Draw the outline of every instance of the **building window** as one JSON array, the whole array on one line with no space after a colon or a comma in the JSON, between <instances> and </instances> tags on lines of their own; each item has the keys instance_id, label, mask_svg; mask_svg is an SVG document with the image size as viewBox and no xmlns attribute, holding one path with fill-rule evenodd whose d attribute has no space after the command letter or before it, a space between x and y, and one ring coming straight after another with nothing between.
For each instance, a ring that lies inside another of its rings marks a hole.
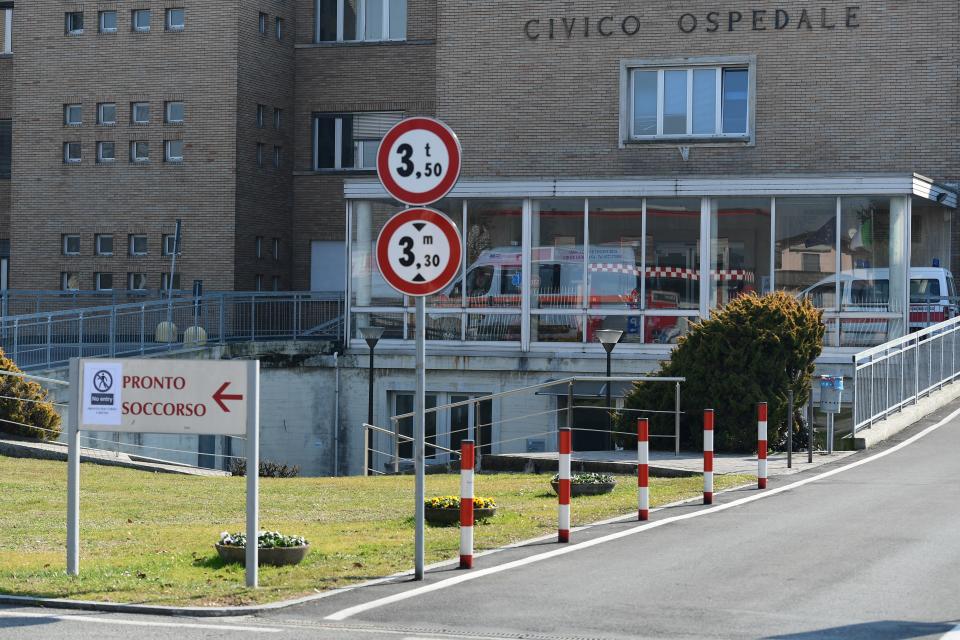
<instances>
[{"instance_id":1,"label":"building window","mask_svg":"<svg viewBox=\"0 0 960 640\"><path fill-rule=\"evenodd\" d=\"M273 117L273 123L274 129L279 130L282 128L282 114L283 110L279 108L274 108Z\"/></svg>"},{"instance_id":2,"label":"building window","mask_svg":"<svg viewBox=\"0 0 960 640\"><path fill-rule=\"evenodd\" d=\"M266 33L268 15L266 13L260 12L258 22L258 30L260 34L265 35Z\"/></svg>"},{"instance_id":3,"label":"building window","mask_svg":"<svg viewBox=\"0 0 960 640\"><path fill-rule=\"evenodd\" d=\"M372 112L353 114L323 114L314 116L314 170L325 169L375 169L377 149L380 141L387 131L401 119L402 114L389 112Z\"/></svg>"},{"instance_id":4,"label":"building window","mask_svg":"<svg viewBox=\"0 0 960 640\"><path fill-rule=\"evenodd\" d=\"M6 120L0 120L0 178L10 178L11 174L12 128L12 121L8 119Z\"/></svg>"},{"instance_id":5,"label":"building window","mask_svg":"<svg viewBox=\"0 0 960 640\"><path fill-rule=\"evenodd\" d=\"M131 104L131 123L136 124L149 124L150 118L150 105L146 102L136 102Z\"/></svg>"},{"instance_id":6,"label":"building window","mask_svg":"<svg viewBox=\"0 0 960 640\"><path fill-rule=\"evenodd\" d=\"M97 116L99 125L116 125L116 107L115 103L100 103L98 106L98 112Z\"/></svg>"},{"instance_id":7,"label":"building window","mask_svg":"<svg viewBox=\"0 0 960 640\"><path fill-rule=\"evenodd\" d=\"M179 163L183 162L183 148L184 144L182 140L169 140L165 142L165 161L172 163Z\"/></svg>"},{"instance_id":8,"label":"building window","mask_svg":"<svg viewBox=\"0 0 960 640\"><path fill-rule=\"evenodd\" d=\"M84 19L83 12L69 12L65 14L65 32L69 35L81 35L84 31Z\"/></svg>"},{"instance_id":9,"label":"building window","mask_svg":"<svg viewBox=\"0 0 960 640\"><path fill-rule=\"evenodd\" d=\"M279 17L275 17L275 36L277 41L281 41L283 36L283 19Z\"/></svg>"},{"instance_id":10,"label":"building window","mask_svg":"<svg viewBox=\"0 0 960 640\"><path fill-rule=\"evenodd\" d=\"M95 272L95 288L99 291L109 291L113 290L113 274L104 272Z\"/></svg>"},{"instance_id":11,"label":"building window","mask_svg":"<svg viewBox=\"0 0 960 640\"><path fill-rule=\"evenodd\" d=\"M68 256L76 256L80 255L80 234L64 234L62 237L62 247L63 255Z\"/></svg>"},{"instance_id":12,"label":"building window","mask_svg":"<svg viewBox=\"0 0 960 640\"><path fill-rule=\"evenodd\" d=\"M138 234L129 236L129 252L131 256L143 256L148 255L148 236Z\"/></svg>"},{"instance_id":13,"label":"building window","mask_svg":"<svg viewBox=\"0 0 960 640\"><path fill-rule=\"evenodd\" d=\"M149 162L149 142L145 141L132 141L130 145L130 156L131 162L138 163L144 163Z\"/></svg>"},{"instance_id":14,"label":"building window","mask_svg":"<svg viewBox=\"0 0 960 640\"><path fill-rule=\"evenodd\" d=\"M169 289L170 276L169 272L161 273L161 290L165 291ZM173 289L176 290L180 289L181 278L179 273L175 273L173 277Z\"/></svg>"},{"instance_id":15,"label":"building window","mask_svg":"<svg viewBox=\"0 0 960 640\"><path fill-rule=\"evenodd\" d=\"M255 279L255 291L262 291L263 287L264 275L262 274L256 274Z\"/></svg>"},{"instance_id":16,"label":"building window","mask_svg":"<svg viewBox=\"0 0 960 640\"><path fill-rule=\"evenodd\" d=\"M132 11L132 16L131 20L132 24L132 30L136 32L149 32L150 30L151 11L148 9L138 9Z\"/></svg>"},{"instance_id":17,"label":"building window","mask_svg":"<svg viewBox=\"0 0 960 640\"><path fill-rule=\"evenodd\" d=\"M146 273L136 273L130 272L128 275L128 289L138 291L148 289L148 281Z\"/></svg>"},{"instance_id":18,"label":"building window","mask_svg":"<svg viewBox=\"0 0 960 640\"><path fill-rule=\"evenodd\" d=\"M176 242L175 235L171 234L166 234L162 236L163 256L172 256L175 250L175 244ZM182 249L182 239L181 241L181 247L179 247L178 256Z\"/></svg>"},{"instance_id":19,"label":"building window","mask_svg":"<svg viewBox=\"0 0 960 640\"><path fill-rule=\"evenodd\" d=\"M171 8L166 10L165 27L167 31L182 31L185 27L185 10L182 8Z\"/></svg>"},{"instance_id":20,"label":"building window","mask_svg":"<svg viewBox=\"0 0 960 640\"><path fill-rule=\"evenodd\" d=\"M99 11L99 33L116 33L118 29L118 18L116 10Z\"/></svg>"},{"instance_id":21,"label":"building window","mask_svg":"<svg viewBox=\"0 0 960 640\"><path fill-rule=\"evenodd\" d=\"M280 257L280 238L272 238L272 257L274 261L279 261Z\"/></svg>"},{"instance_id":22,"label":"building window","mask_svg":"<svg viewBox=\"0 0 960 640\"><path fill-rule=\"evenodd\" d=\"M5 9L0 9L0 54L8 54L12 53L12 27L13 9L7 8Z\"/></svg>"},{"instance_id":23,"label":"building window","mask_svg":"<svg viewBox=\"0 0 960 640\"><path fill-rule=\"evenodd\" d=\"M406 0L317 0L316 29L316 42L335 41L357 41L406 40L406 17L407 5Z\"/></svg>"},{"instance_id":24,"label":"building window","mask_svg":"<svg viewBox=\"0 0 960 640\"><path fill-rule=\"evenodd\" d=\"M68 104L64 106L64 124L68 126L78 126L82 125L82 106L79 104Z\"/></svg>"},{"instance_id":25,"label":"building window","mask_svg":"<svg viewBox=\"0 0 960 640\"><path fill-rule=\"evenodd\" d=\"M263 165L263 159L264 143L257 143L256 148L256 159L257 167L262 169Z\"/></svg>"},{"instance_id":26,"label":"building window","mask_svg":"<svg viewBox=\"0 0 960 640\"><path fill-rule=\"evenodd\" d=\"M80 274L76 272L61 272L61 289L67 291L76 291L80 289Z\"/></svg>"},{"instance_id":27,"label":"building window","mask_svg":"<svg viewBox=\"0 0 960 640\"><path fill-rule=\"evenodd\" d=\"M279 291L280 289L280 277L275 275L271 277L271 287L273 291Z\"/></svg>"},{"instance_id":28,"label":"building window","mask_svg":"<svg viewBox=\"0 0 960 640\"><path fill-rule=\"evenodd\" d=\"M255 252L256 258L261 259L262 257L262 251L263 237L258 235L255 239Z\"/></svg>"},{"instance_id":29,"label":"building window","mask_svg":"<svg viewBox=\"0 0 960 640\"><path fill-rule=\"evenodd\" d=\"M95 250L97 255L104 256L113 256L113 236L109 234L97 234L95 237Z\"/></svg>"},{"instance_id":30,"label":"building window","mask_svg":"<svg viewBox=\"0 0 960 640\"><path fill-rule=\"evenodd\" d=\"M66 142L64 145L64 163L80 163L82 159L81 152L81 142Z\"/></svg>"},{"instance_id":31,"label":"building window","mask_svg":"<svg viewBox=\"0 0 960 640\"><path fill-rule=\"evenodd\" d=\"M184 103L179 101L166 102L165 115L166 124L183 124L185 117L185 110Z\"/></svg>"},{"instance_id":32,"label":"building window","mask_svg":"<svg viewBox=\"0 0 960 640\"><path fill-rule=\"evenodd\" d=\"M282 148L279 146L274 146L273 151L273 168L280 168L282 160Z\"/></svg>"},{"instance_id":33,"label":"building window","mask_svg":"<svg viewBox=\"0 0 960 640\"><path fill-rule=\"evenodd\" d=\"M256 124L257 128L265 128L265 116L266 106L258 103L256 114Z\"/></svg>"},{"instance_id":34,"label":"building window","mask_svg":"<svg viewBox=\"0 0 960 640\"><path fill-rule=\"evenodd\" d=\"M626 66L629 113L626 129L631 140L747 138L751 135L751 60L725 66L705 64L701 66L682 67Z\"/></svg>"},{"instance_id":35,"label":"building window","mask_svg":"<svg viewBox=\"0 0 960 640\"><path fill-rule=\"evenodd\" d=\"M115 143L111 141L102 141L97 143L97 163L109 163L115 161Z\"/></svg>"}]
</instances>

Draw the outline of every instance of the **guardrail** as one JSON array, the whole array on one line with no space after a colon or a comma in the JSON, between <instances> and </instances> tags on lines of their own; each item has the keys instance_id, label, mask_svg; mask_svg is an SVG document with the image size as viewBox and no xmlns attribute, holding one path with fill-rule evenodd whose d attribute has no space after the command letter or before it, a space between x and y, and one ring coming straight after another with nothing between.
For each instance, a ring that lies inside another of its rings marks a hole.
<instances>
[{"instance_id":1,"label":"guardrail","mask_svg":"<svg viewBox=\"0 0 960 640\"><path fill-rule=\"evenodd\" d=\"M885 418L956 379L960 373L960 317L929 326L908 335L858 353L853 358L854 371L853 386L853 433Z\"/></svg>"},{"instance_id":2,"label":"guardrail","mask_svg":"<svg viewBox=\"0 0 960 640\"><path fill-rule=\"evenodd\" d=\"M6 354L25 370L47 369L67 364L71 357L118 357L144 355L187 347L239 341L286 339L328 339L343 341L343 293L293 292L223 292L194 297L184 297L41 313L0 318L0 342Z\"/></svg>"},{"instance_id":3,"label":"guardrail","mask_svg":"<svg viewBox=\"0 0 960 640\"><path fill-rule=\"evenodd\" d=\"M20 315L131 303L148 302L167 299L170 294L167 290L112 290L108 291L92 290L35 290L11 289L0 291L0 315L5 317ZM192 297L190 290L173 290L173 298Z\"/></svg>"}]
</instances>

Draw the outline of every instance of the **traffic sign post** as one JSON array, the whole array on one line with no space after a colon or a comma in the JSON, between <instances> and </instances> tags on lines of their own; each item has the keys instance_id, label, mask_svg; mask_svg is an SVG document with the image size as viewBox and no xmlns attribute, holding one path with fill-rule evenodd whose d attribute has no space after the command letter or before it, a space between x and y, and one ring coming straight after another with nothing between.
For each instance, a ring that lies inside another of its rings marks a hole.
<instances>
[{"instance_id":1,"label":"traffic sign post","mask_svg":"<svg viewBox=\"0 0 960 640\"><path fill-rule=\"evenodd\" d=\"M259 377L259 361L198 361L163 359L135 359L107 360L73 358L70 363L70 379L71 389L68 426L68 478L67 571L69 575L79 575L79 500L80 430L151 433L246 436L247 494L246 586L257 587L258 577Z\"/></svg>"},{"instance_id":2,"label":"traffic sign post","mask_svg":"<svg viewBox=\"0 0 960 640\"><path fill-rule=\"evenodd\" d=\"M416 298L416 347L414 415L415 514L415 580L422 580L424 573L425 345L426 318L424 298L441 290L455 278L460 268L462 251L461 237L455 224L441 212L425 208L411 208L396 214L385 224L378 237L376 248L377 265L386 282L399 293ZM453 131L442 122L431 118L416 117L403 120L388 131L378 148L377 161L378 177L388 193L404 204L421 207L440 200L451 190L459 177L461 158L459 141Z\"/></svg>"}]
</instances>

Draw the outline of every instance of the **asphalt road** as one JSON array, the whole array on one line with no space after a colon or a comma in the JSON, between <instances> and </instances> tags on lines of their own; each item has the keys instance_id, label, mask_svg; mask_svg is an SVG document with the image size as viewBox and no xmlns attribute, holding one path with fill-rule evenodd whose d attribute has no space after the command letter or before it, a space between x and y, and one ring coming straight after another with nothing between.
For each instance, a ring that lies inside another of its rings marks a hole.
<instances>
[{"instance_id":1,"label":"asphalt road","mask_svg":"<svg viewBox=\"0 0 960 640\"><path fill-rule=\"evenodd\" d=\"M890 450L946 414L946 409L883 446L807 473L773 480L769 497L738 503L761 493L751 488L718 495L712 510L699 505L675 506L652 514L653 526L640 527L634 522L605 525L574 533L570 546L544 542L479 558L471 573L448 568L431 571L423 583L404 581L360 588L307 604L255 617L215 619L171 618L0 608L0 638L6 639L221 638L324 638L343 640L394 638L546 638L569 639L671 638L851 638L900 640L943 637L960 624L960 418L897 450ZM820 479L819 475L863 461L885 450L889 455Z\"/></svg>"}]
</instances>

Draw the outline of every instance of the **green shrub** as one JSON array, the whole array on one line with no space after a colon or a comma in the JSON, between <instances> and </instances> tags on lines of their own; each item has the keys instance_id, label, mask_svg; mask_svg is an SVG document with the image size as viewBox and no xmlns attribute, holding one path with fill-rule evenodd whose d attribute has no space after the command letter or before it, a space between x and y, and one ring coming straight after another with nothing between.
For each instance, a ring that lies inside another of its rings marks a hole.
<instances>
[{"instance_id":1,"label":"green shrub","mask_svg":"<svg viewBox=\"0 0 960 640\"><path fill-rule=\"evenodd\" d=\"M292 478L299 476L300 468L298 465L289 465L281 464L270 461L261 461L259 464L259 477L278 478ZM234 458L230 464L230 473L234 476L246 476L247 464L246 459L240 458Z\"/></svg>"},{"instance_id":2,"label":"green shrub","mask_svg":"<svg viewBox=\"0 0 960 640\"><path fill-rule=\"evenodd\" d=\"M800 301L786 293L778 292L760 297L754 294L739 297L711 315L710 319L693 324L689 334L680 339L668 362L662 365L658 375L686 377L681 387L681 446L702 448L702 413L705 408L715 409L715 448L719 451L750 453L756 450L756 403L768 402L768 441L772 449L782 449L786 441L787 393L794 390L796 418L808 400L815 359L821 354L825 329L820 312L808 300ZM672 411L674 407L673 385L637 383L625 401L625 408L634 409ZM651 433L673 434L673 415L652 414ZM620 418L620 431L635 432L635 420L644 413L626 412ZM802 438L797 419L795 437Z\"/></svg>"},{"instance_id":3,"label":"green shrub","mask_svg":"<svg viewBox=\"0 0 960 640\"><path fill-rule=\"evenodd\" d=\"M615 478L609 474L590 472L572 473L571 484L610 484L615 483ZM559 472L552 477L551 482L559 482Z\"/></svg>"},{"instance_id":4,"label":"green shrub","mask_svg":"<svg viewBox=\"0 0 960 640\"><path fill-rule=\"evenodd\" d=\"M25 378L16 376L0 375L0 432L46 440L55 440L61 432L61 419L52 402L47 400L48 392L38 384ZM0 350L0 370L18 373L22 373L15 363Z\"/></svg>"}]
</instances>

